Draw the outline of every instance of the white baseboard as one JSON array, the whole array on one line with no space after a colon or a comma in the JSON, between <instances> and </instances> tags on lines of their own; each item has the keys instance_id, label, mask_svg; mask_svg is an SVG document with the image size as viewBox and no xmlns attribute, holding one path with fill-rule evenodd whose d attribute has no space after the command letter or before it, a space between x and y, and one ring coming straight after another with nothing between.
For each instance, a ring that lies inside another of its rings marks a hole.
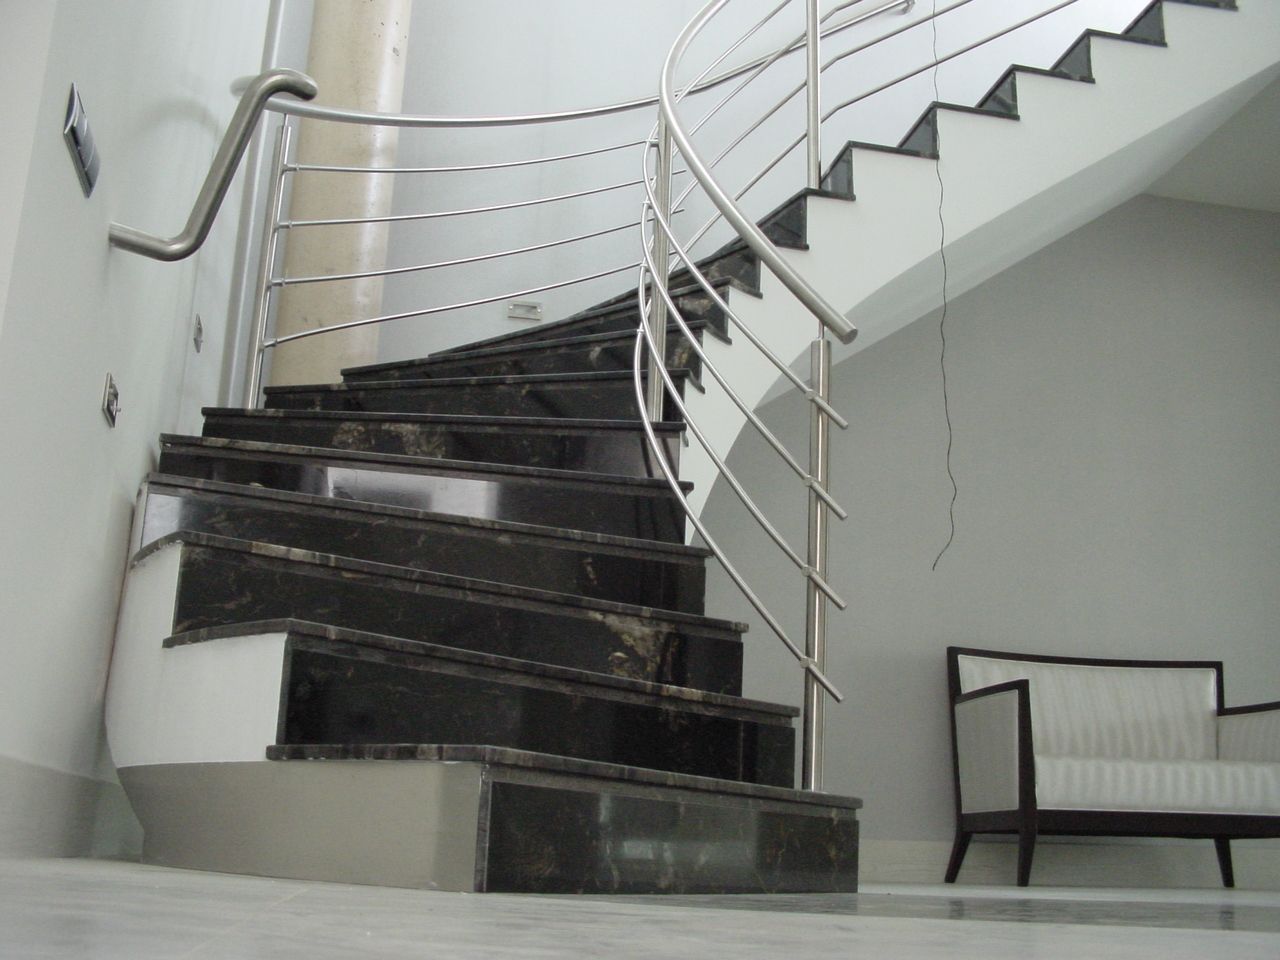
<instances>
[{"instance_id":1,"label":"white baseboard","mask_svg":"<svg viewBox=\"0 0 1280 960\"><path fill-rule=\"evenodd\" d=\"M1221 886L1214 846L1210 840L1110 840L1078 838L1042 838L1036 846L1031 879L1032 886L1081 886L1159 888L1215 888ZM865 839L860 844L860 883L941 884L951 849L950 841L905 841ZM974 837L957 881L966 885L1015 886L1016 848L1011 839ZM1232 848L1237 889L1280 890L1280 840L1233 841Z\"/></svg>"}]
</instances>

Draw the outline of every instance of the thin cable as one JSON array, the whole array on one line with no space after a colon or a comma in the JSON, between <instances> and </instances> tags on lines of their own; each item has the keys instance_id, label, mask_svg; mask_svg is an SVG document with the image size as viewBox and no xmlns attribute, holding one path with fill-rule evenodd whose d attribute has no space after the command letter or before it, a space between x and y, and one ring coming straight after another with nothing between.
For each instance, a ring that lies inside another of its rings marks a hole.
<instances>
[{"instance_id":1,"label":"thin cable","mask_svg":"<svg viewBox=\"0 0 1280 960\"><path fill-rule=\"evenodd\" d=\"M945 187L941 172L941 161L940 156L935 161L935 170L939 187L938 218L940 230L939 252L942 266L942 310L939 322L939 332L941 343L940 363L943 394L943 402L947 431L946 470L953 489L948 511L950 528L948 539L933 562L932 570L936 571L939 562L954 540L955 534L955 505L959 493L951 463L953 440L953 428L950 414L946 364L946 336L945 327L948 311L948 264L945 250L946 240L946 227L943 213L945 197ZM933 78L935 102L940 100L938 76L940 67L938 60L937 0L933 0L934 16L932 23L934 71ZM938 122L938 115L935 110L935 126Z\"/></svg>"}]
</instances>

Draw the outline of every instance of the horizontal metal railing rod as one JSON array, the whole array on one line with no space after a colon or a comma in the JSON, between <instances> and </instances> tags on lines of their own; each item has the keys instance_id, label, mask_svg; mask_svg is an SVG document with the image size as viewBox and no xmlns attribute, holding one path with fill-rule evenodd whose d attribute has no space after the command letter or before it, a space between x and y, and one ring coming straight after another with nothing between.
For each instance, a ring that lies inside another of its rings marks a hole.
<instances>
[{"instance_id":1,"label":"horizontal metal railing rod","mask_svg":"<svg viewBox=\"0 0 1280 960\"><path fill-rule=\"evenodd\" d=\"M703 367L719 385L732 402L761 436L808 487L814 491L840 519L847 519L847 513L809 472L805 470L784 445L733 388L706 353L689 328L682 314L666 287L655 285L667 307L668 312L702 362ZM646 270L651 277L656 269L652 256L650 243L646 242L642 244ZM696 424L689 423L692 430L697 430ZM803 566L797 554L794 559ZM835 600L834 594L828 594Z\"/></svg>"},{"instance_id":2,"label":"horizontal metal railing rod","mask_svg":"<svg viewBox=\"0 0 1280 960\"><path fill-rule=\"evenodd\" d=\"M509 169L564 161L600 155L643 146L646 140L636 140L610 146L551 156L483 164L472 164L430 167L385 167L296 163L285 168L291 172L424 174L435 174Z\"/></svg>"},{"instance_id":3,"label":"horizontal metal railing rod","mask_svg":"<svg viewBox=\"0 0 1280 960\"><path fill-rule=\"evenodd\" d=\"M526 289L468 301L357 320L306 330L265 341L262 347L271 348L285 343L333 332L405 319L432 315L524 297L632 271L641 265L637 261L624 266L571 279L542 285Z\"/></svg>"},{"instance_id":4,"label":"horizontal metal railing rod","mask_svg":"<svg viewBox=\"0 0 1280 960\"><path fill-rule=\"evenodd\" d=\"M606 186L528 200L456 210L357 218L334 218L288 221L281 222L279 226L286 229L323 226L333 226L372 223L388 223L424 221L525 208L607 193L641 185L643 181L638 179ZM681 170L672 173L686 173Z\"/></svg>"},{"instance_id":5,"label":"horizontal metal railing rod","mask_svg":"<svg viewBox=\"0 0 1280 960\"><path fill-rule=\"evenodd\" d=\"M403 127L458 129L470 129L558 123L609 116L652 107L660 101L656 95L600 106L548 113L481 117L448 117L358 111L272 99L266 107L274 112L332 122ZM722 85L755 68L764 57L760 57L704 81L688 92L695 95ZM843 23L823 31L823 38L848 28L851 24ZM784 49L786 56L804 49L802 44L794 43ZM838 12L865 0L850 0L830 12ZM233 91L238 93L241 82L233 85Z\"/></svg>"},{"instance_id":6,"label":"horizontal metal railing rod","mask_svg":"<svg viewBox=\"0 0 1280 960\"><path fill-rule=\"evenodd\" d=\"M673 255L682 262L696 281L739 332L788 380L811 402L818 406L840 429L847 429L849 425L847 420L793 371L749 326L741 320L696 264L687 250L676 238L669 222L658 213L654 205L652 189L648 185L649 200L645 207L652 212L658 225L668 237ZM841 514L841 520L845 516L843 510L833 501L828 501L828 505ZM646 177L646 182L651 183L650 178Z\"/></svg>"},{"instance_id":7,"label":"horizontal metal railing rod","mask_svg":"<svg viewBox=\"0 0 1280 960\"><path fill-rule=\"evenodd\" d=\"M829 109L823 116L824 122L842 110L900 83L915 77L945 63L1040 20L1080 1L1078 0L1063 0L1055 5L1039 13L1026 18L987 37L964 46L945 56L931 61L916 69L908 72Z\"/></svg>"},{"instance_id":8,"label":"horizontal metal railing rod","mask_svg":"<svg viewBox=\"0 0 1280 960\"><path fill-rule=\"evenodd\" d=\"M332 281L343 281L391 276L471 264L550 249L633 229L640 225L637 221L547 242L497 252L423 264L350 273L296 277L283 277L272 279L271 285L277 287Z\"/></svg>"},{"instance_id":9,"label":"horizontal metal railing rod","mask_svg":"<svg viewBox=\"0 0 1280 960\"><path fill-rule=\"evenodd\" d=\"M769 628L810 675L839 703L845 698L813 660L806 656L751 588L691 508L648 419L641 416L640 421L652 454L675 497L698 534L730 578ZM640 374L644 347L651 333L643 319L637 333L633 361L634 382L638 409L644 410L645 400L641 386L642 378Z\"/></svg>"}]
</instances>

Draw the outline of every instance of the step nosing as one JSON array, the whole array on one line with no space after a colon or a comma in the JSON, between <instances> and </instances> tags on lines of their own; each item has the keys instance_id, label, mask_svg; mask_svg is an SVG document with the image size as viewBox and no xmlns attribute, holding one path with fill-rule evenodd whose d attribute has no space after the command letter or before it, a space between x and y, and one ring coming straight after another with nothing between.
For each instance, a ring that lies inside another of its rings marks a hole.
<instances>
[{"instance_id":1,"label":"step nosing","mask_svg":"<svg viewBox=\"0 0 1280 960\"><path fill-rule=\"evenodd\" d=\"M144 481L151 487L180 489L225 496L353 513L395 517L433 525L448 525L542 540L556 541L585 548L604 547L642 555L663 554L674 560L705 560L713 555L709 550L688 545L522 522L452 514L368 501L350 500L303 492L153 472Z\"/></svg>"},{"instance_id":2,"label":"step nosing","mask_svg":"<svg viewBox=\"0 0 1280 960\"><path fill-rule=\"evenodd\" d=\"M217 437L183 437L161 435L161 445L194 447L206 451L225 451L316 461L354 461L386 466L413 468L421 471L486 473L603 486L628 486L649 490L670 492L670 486L662 479L499 463L387 454L333 447L319 447ZM692 489L692 485L682 481L682 489Z\"/></svg>"},{"instance_id":3,"label":"step nosing","mask_svg":"<svg viewBox=\"0 0 1280 960\"><path fill-rule=\"evenodd\" d=\"M523 600L559 609L580 610L588 614L597 613L640 621L674 623L713 631L740 634L747 632L748 625L694 614L539 589L426 570L421 570L263 542L196 532L178 531L159 538L137 552L134 563L175 544L221 550L267 559L307 565L311 567L380 579L433 585L443 589Z\"/></svg>"},{"instance_id":4,"label":"step nosing","mask_svg":"<svg viewBox=\"0 0 1280 960\"><path fill-rule=\"evenodd\" d=\"M514 429L522 428L584 431L636 431L644 429L639 420L633 420L518 416L514 417L479 414L420 413L409 411L358 411L290 409L286 408L254 409L205 407L201 411L206 418L288 420L288 419L390 421L477 428ZM661 421L650 425L658 432L679 433L686 428L680 421Z\"/></svg>"},{"instance_id":5,"label":"step nosing","mask_svg":"<svg viewBox=\"0 0 1280 960\"><path fill-rule=\"evenodd\" d=\"M859 798L774 786L566 757L532 751L485 745L395 744L316 744L312 745L274 745L266 748L267 759L277 762L333 762L356 761L383 762L472 762L524 770L530 769L622 784L631 783L688 792L730 795L830 809L860 810L864 802Z\"/></svg>"},{"instance_id":6,"label":"step nosing","mask_svg":"<svg viewBox=\"0 0 1280 960\"><path fill-rule=\"evenodd\" d=\"M706 712L722 714L727 711L743 714L762 714L770 718L792 719L800 715L797 707L687 687L683 687L454 647L448 645L341 627L298 618L275 618L204 628L173 634L163 642L168 649L257 634L278 633L399 653L427 660L443 660L482 667L502 672L608 689L663 702L678 702L722 709Z\"/></svg>"},{"instance_id":7,"label":"step nosing","mask_svg":"<svg viewBox=\"0 0 1280 960\"><path fill-rule=\"evenodd\" d=\"M440 378L376 380L267 387L264 392L269 395L283 395L301 393L345 393L363 391L384 391L422 389L444 389L464 387L507 386L524 386L540 384L619 382L631 382L634 378L632 371L582 371L576 372ZM682 367L667 371L675 378L687 377L690 372Z\"/></svg>"},{"instance_id":8,"label":"step nosing","mask_svg":"<svg viewBox=\"0 0 1280 960\"><path fill-rule=\"evenodd\" d=\"M442 365L458 361L497 358L511 355L536 354L549 348L561 348L611 342L633 342L636 335L635 330L623 330L531 341L521 341L503 346L433 354L420 358L383 364L346 368L341 371L342 375L377 372L438 364ZM688 320L686 325L693 331L705 330L708 322L701 320ZM679 326L669 325L668 332L679 331Z\"/></svg>"}]
</instances>

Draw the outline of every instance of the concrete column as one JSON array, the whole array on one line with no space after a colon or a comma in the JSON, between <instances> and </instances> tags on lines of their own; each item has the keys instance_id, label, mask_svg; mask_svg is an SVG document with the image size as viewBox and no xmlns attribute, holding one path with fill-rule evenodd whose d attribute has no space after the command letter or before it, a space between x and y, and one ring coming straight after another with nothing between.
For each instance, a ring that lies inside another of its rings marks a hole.
<instances>
[{"instance_id":1,"label":"concrete column","mask_svg":"<svg viewBox=\"0 0 1280 960\"><path fill-rule=\"evenodd\" d=\"M320 86L316 103L364 111L399 112L401 108L412 0L316 0L307 70ZM293 228L285 236L285 276L307 276L378 269L386 265L387 224ZM294 174L290 220L381 216L391 212L393 175L306 172ZM281 295L275 328L277 336L378 315L382 299L382 278L286 287ZM334 381L342 367L376 361L378 327L374 325L290 342L274 349L267 382L276 385ZM398 128L324 122L307 119L300 126L297 155L301 162L390 167L396 160Z\"/></svg>"}]
</instances>

